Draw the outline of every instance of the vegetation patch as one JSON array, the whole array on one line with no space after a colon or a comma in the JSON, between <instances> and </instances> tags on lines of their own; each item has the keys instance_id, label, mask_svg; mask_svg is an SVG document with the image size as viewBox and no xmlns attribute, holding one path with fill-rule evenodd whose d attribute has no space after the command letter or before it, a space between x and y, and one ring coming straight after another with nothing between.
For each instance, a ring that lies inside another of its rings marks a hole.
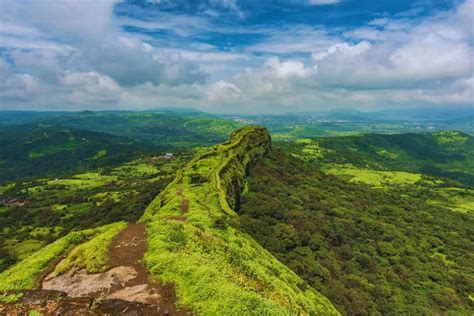
<instances>
[{"instance_id":1,"label":"vegetation patch","mask_svg":"<svg viewBox=\"0 0 474 316\"><path fill-rule=\"evenodd\" d=\"M21 260L26 258L27 257L33 252L43 247L45 243L35 239L28 239L23 241L19 242L15 240L8 240L5 244L5 249L7 250L16 257Z\"/></svg>"},{"instance_id":2,"label":"vegetation patch","mask_svg":"<svg viewBox=\"0 0 474 316\"><path fill-rule=\"evenodd\" d=\"M319 164L335 164L342 165L349 164L359 169L368 169L376 171L398 171L428 175L449 180L455 185L459 183L468 186L474 186L474 137L460 132L451 132L447 131L429 134L417 134L413 133L388 135L374 134L367 134L339 137L312 137L312 144L297 142L287 142L277 143L275 146L296 157ZM317 143L319 149L309 148L306 147Z\"/></svg>"},{"instance_id":3,"label":"vegetation patch","mask_svg":"<svg viewBox=\"0 0 474 316\"><path fill-rule=\"evenodd\" d=\"M124 229L128 224L124 222L116 222L118 223L111 224L102 228L103 232L102 232L88 241L75 247L67 257L57 265L54 271L55 276L69 270L75 271L85 269L89 273L96 273L105 271L110 268L109 257L109 247L114 237Z\"/></svg>"},{"instance_id":4,"label":"vegetation patch","mask_svg":"<svg viewBox=\"0 0 474 316\"><path fill-rule=\"evenodd\" d=\"M459 132L453 131L443 131L435 134L435 136L439 143L444 144L448 143L455 144L463 144L469 139L466 135Z\"/></svg>"},{"instance_id":5,"label":"vegetation patch","mask_svg":"<svg viewBox=\"0 0 474 316\"><path fill-rule=\"evenodd\" d=\"M0 274L0 291L27 289L33 288L38 280L38 278L53 260L59 257L70 248L108 229L108 226L72 232L39 250L11 267Z\"/></svg>"},{"instance_id":6,"label":"vegetation patch","mask_svg":"<svg viewBox=\"0 0 474 316\"><path fill-rule=\"evenodd\" d=\"M367 169L354 168L336 165L332 165L331 167L323 169L328 173L340 176L348 176L351 182L360 182L368 184L375 187L385 187L395 185L412 185L422 180L422 176L421 174L393 171L379 171Z\"/></svg>"},{"instance_id":7,"label":"vegetation patch","mask_svg":"<svg viewBox=\"0 0 474 316\"><path fill-rule=\"evenodd\" d=\"M0 295L0 302L7 303L14 303L21 299L24 295L24 294L20 292L18 293L11 293L13 294L4 293Z\"/></svg>"},{"instance_id":8,"label":"vegetation patch","mask_svg":"<svg viewBox=\"0 0 474 316\"><path fill-rule=\"evenodd\" d=\"M474 214L474 190L465 188L466 189L456 188L451 188L439 188L433 190L432 195L427 201L428 204L442 206L457 212Z\"/></svg>"}]
</instances>

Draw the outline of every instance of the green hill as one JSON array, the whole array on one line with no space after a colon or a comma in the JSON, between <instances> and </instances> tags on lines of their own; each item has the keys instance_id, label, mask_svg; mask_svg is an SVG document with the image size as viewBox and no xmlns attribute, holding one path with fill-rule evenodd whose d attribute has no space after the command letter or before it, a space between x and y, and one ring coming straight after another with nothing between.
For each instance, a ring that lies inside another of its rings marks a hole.
<instances>
[{"instance_id":1,"label":"green hill","mask_svg":"<svg viewBox=\"0 0 474 316\"><path fill-rule=\"evenodd\" d=\"M308 285L240 229L238 225L238 216L234 209L240 204L240 195L245 186L246 171L251 164L263 156L270 149L270 136L264 128L254 127L247 127L234 132L229 141L201 152L182 170L178 173L176 178L148 207L143 218L147 225L149 247L146 257L146 264L154 278L175 283L180 302L203 314L242 315L273 315L296 314L325 315L338 314L328 300Z\"/></svg>"},{"instance_id":2,"label":"green hill","mask_svg":"<svg viewBox=\"0 0 474 316\"><path fill-rule=\"evenodd\" d=\"M212 145L226 140L230 133L241 125L235 122L218 118L204 112L192 111L171 111L166 109L159 111L138 112L126 111L93 112L89 111L67 113L63 112L48 112L44 113L30 112L0 112L0 125L10 126L16 124L33 123L45 126L62 126L110 134L129 138L135 141L155 145L169 150L173 149L192 148L198 146Z\"/></svg>"},{"instance_id":3,"label":"green hill","mask_svg":"<svg viewBox=\"0 0 474 316\"><path fill-rule=\"evenodd\" d=\"M131 160L145 153L152 153L161 149L153 146L141 144L124 137L115 136L102 133L67 127L27 125L5 127L0 129L0 177L0 182L8 181L23 178L46 177L59 176L76 172L83 172L96 170L100 168L110 168Z\"/></svg>"},{"instance_id":4,"label":"green hill","mask_svg":"<svg viewBox=\"0 0 474 316\"><path fill-rule=\"evenodd\" d=\"M145 264L152 278L164 283L172 283L175 287L179 305L190 309L198 314L219 315L333 315L339 314L329 300L309 285L241 229L236 211L240 206L241 195L247 186L246 178L249 168L270 150L270 137L266 129L259 127L245 127L234 132L227 142L200 151L186 166L178 171L175 178L147 207L141 221L146 224L148 245L145 257ZM40 248L4 271L0 275L0 291L12 289L17 291L9 292L6 299L21 299L21 290L35 288L44 272L58 258L68 254L66 261L56 267L55 272L61 273L68 269L85 267L88 272L106 271L109 267L109 248L113 239L126 225L122 222L115 223L86 230L74 230L46 246ZM26 206L11 209L17 213ZM39 218L41 226L47 223ZM103 225L111 222L100 223L96 218L97 224ZM103 211L114 212L109 207Z\"/></svg>"},{"instance_id":5,"label":"green hill","mask_svg":"<svg viewBox=\"0 0 474 316\"><path fill-rule=\"evenodd\" d=\"M325 138L321 137L301 140L296 142L281 143L277 146L298 157L320 163L349 164L356 167L377 170L401 171L421 173L451 179L467 185L474 185L474 137L460 132L445 131L431 134L397 134L393 135L367 134L351 136Z\"/></svg>"}]
</instances>

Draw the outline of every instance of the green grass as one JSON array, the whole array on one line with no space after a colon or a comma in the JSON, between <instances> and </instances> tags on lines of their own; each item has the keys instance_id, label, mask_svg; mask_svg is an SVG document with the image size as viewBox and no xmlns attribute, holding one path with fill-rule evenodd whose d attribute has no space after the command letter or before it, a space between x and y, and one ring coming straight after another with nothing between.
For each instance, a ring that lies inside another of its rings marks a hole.
<instances>
[{"instance_id":1,"label":"green grass","mask_svg":"<svg viewBox=\"0 0 474 316\"><path fill-rule=\"evenodd\" d=\"M450 209L454 211L467 214L468 213L474 214L474 190L470 189L450 188L440 188L435 190L435 198L430 199L426 202L433 205L440 205Z\"/></svg>"},{"instance_id":2,"label":"green grass","mask_svg":"<svg viewBox=\"0 0 474 316\"><path fill-rule=\"evenodd\" d=\"M5 249L7 250L16 257L21 260L22 260L26 258L34 252L43 247L44 246L44 242L38 240L32 239L28 239L18 243L16 240L8 240L5 244Z\"/></svg>"},{"instance_id":3,"label":"green grass","mask_svg":"<svg viewBox=\"0 0 474 316\"><path fill-rule=\"evenodd\" d=\"M326 150L320 146L317 142L309 138L301 138L303 139L298 139L294 142L299 145L301 151L292 153L292 156L301 159L305 161L316 161L323 158Z\"/></svg>"},{"instance_id":4,"label":"green grass","mask_svg":"<svg viewBox=\"0 0 474 316\"><path fill-rule=\"evenodd\" d=\"M104 201L108 199L111 199L117 202L118 201L120 201L122 196L125 193L118 191L111 191L109 192L100 192L94 195L93 194L93 198L99 200L99 201L95 203L101 204Z\"/></svg>"},{"instance_id":5,"label":"green grass","mask_svg":"<svg viewBox=\"0 0 474 316\"><path fill-rule=\"evenodd\" d=\"M69 178L53 179L43 179L43 184L27 188L24 193L35 195L41 194L45 191L51 192L60 191L74 191L98 188L107 184L118 180L117 176L113 176L102 175L98 173L84 173L75 175Z\"/></svg>"},{"instance_id":6,"label":"green grass","mask_svg":"<svg viewBox=\"0 0 474 316\"><path fill-rule=\"evenodd\" d=\"M450 143L455 144L459 144L461 145L465 143L468 139L468 137L464 136L459 132L453 131L444 131L434 134L434 135L439 143L442 144Z\"/></svg>"},{"instance_id":7,"label":"green grass","mask_svg":"<svg viewBox=\"0 0 474 316\"><path fill-rule=\"evenodd\" d=\"M146 265L154 278L175 284L180 304L188 306L201 314L246 315L276 315L299 314L325 315L338 314L330 302L264 249L250 237L238 229L238 216L233 210L238 195L245 187L245 172L248 165L265 154L270 144L270 138L265 129L254 127L247 127L234 132L230 141L200 152L185 168L178 173L175 179L148 207L142 219L147 222L148 250L145 257ZM181 210L185 200L189 206L187 210Z\"/></svg>"},{"instance_id":8,"label":"green grass","mask_svg":"<svg viewBox=\"0 0 474 316\"><path fill-rule=\"evenodd\" d=\"M350 182L361 182L376 187L381 187L395 185L405 185L414 184L421 180L422 176L421 174L395 171L379 171L339 165L332 165L324 170L326 172L334 175L350 177Z\"/></svg>"},{"instance_id":9,"label":"green grass","mask_svg":"<svg viewBox=\"0 0 474 316\"><path fill-rule=\"evenodd\" d=\"M108 226L98 228L72 232L39 250L11 267L0 274L0 291L12 290L29 289L33 288L38 280L38 278L51 262L56 259L73 246L78 244L104 231Z\"/></svg>"},{"instance_id":10,"label":"green grass","mask_svg":"<svg viewBox=\"0 0 474 316\"><path fill-rule=\"evenodd\" d=\"M0 295L0 302L7 303L14 303L21 299L24 295L24 294L20 292L21 293L8 294L4 293Z\"/></svg>"},{"instance_id":11,"label":"green grass","mask_svg":"<svg viewBox=\"0 0 474 316\"><path fill-rule=\"evenodd\" d=\"M118 222L113 224L107 225L103 232L86 242L75 247L67 257L57 265L53 274L58 275L69 270L79 270L84 268L90 273L102 272L106 270L110 267L109 260L109 247L114 237L124 229L128 224L124 222Z\"/></svg>"},{"instance_id":12,"label":"green grass","mask_svg":"<svg viewBox=\"0 0 474 316\"><path fill-rule=\"evenodd\" d=\"M99 159L105 157L107 154L107 150L103 149L105 150L101 150L97 151L97 152L93 157L93 159Z\"/></svg>"},{"instance_id":13,"label":"green grass","mask_svg":"<svg viewBox=\"0 0 474 316\"><path fill-rule=\"evenodd\" d=\"M160 173L160 169L153 165L149 163L144 162L140 160L135 161L131 162L124 165L116 168L112 171L112 175L120 176L135 177L140 177L154 175Z\"/></svg>"},{"instance_id":14,"label":"green grass","mask_svg":"<svg viewBox=\"0 0 474 316\"><path fill-rule=\"evenodd\" d=\"M12 183L10 184L6 184L0 185L0 196L2 195L10 189L14 187L16 185Z\"/></svg>"},{"instance_id":15,"label":"green grass","mask_svg":"<svg viewBox=\"0 0 474 316\"><path fill-rule=\"evenodd\" d=\"M446 254L441 253L437 252L436 252L430 257L433 258L439 258L443 263L446 267L449 267L455 264L456 263L452 260L448 259Z\"/></svg>"}]
</instances>

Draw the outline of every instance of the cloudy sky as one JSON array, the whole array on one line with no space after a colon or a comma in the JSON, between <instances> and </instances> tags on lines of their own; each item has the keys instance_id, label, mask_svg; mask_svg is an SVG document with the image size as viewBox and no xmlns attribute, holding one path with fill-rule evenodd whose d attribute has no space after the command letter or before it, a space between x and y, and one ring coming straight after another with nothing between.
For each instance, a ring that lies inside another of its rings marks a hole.
<instances>
[{"instance_id":1,"label":"cloudy sky","mask_svg":"<svg viewBox=\"0 0 474 316\"><path fill-rule=\"evenodd\" d=\"M0 109L72 110L85 109L143 109L163 106L192 107L211 112L287 112L343 108L373 109L422 107L472 107L474 84L474 0L174 0L0 0Z\"/></svg>"}]
</instances>

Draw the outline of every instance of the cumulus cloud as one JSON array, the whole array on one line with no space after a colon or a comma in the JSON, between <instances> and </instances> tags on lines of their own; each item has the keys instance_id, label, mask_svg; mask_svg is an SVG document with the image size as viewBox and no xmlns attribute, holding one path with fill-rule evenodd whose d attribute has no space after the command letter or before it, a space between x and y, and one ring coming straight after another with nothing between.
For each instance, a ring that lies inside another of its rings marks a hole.
<instances>
[{"instance_id":1,"label":"cumulus cloud","mask_svg":"<svg viewBox=\"0 0 474 316\"><path fill-rule=\"evenodd\" d=\"M291 60L281 62L278 57L272 57L267 59L265 63L265 71L267 71L269 75L279 79L285 79L295 77L301 77L299 78L307 77L314 73L314 69L310 69L306 68L302 62Z\"/></svg>"},{"instance_id":2,"label":"cumulus cloud","mask_svg":"<svg viewBox=\"0 0 474 316\"><path fill-rule=\"evenodd\" d=\"M311 5L330 5L339 3L343 0L308 0L308 3Z\"/></svg>"},{"instance_id":3,"label":"cumulus cloud","mask_svg":"<svg viewBox=\"0 0 474 316\"><path fill-rule=\"evenodd\" d=\"M1 4L2 35L0 45L6 49L18 71L52 81L66 71L96 71L110 77L121 85L128 86L150 82L154 84L172 84L191 83L205 80L206 74L195 64L181 57L179 53L169 54L148 45L141 40L121 30L113 13L114 0L94 1L75 1L67 0L45 3L41 1L26 1ZM7 25L6 31L2 24ZM24 25L18 25L19 21Z\"/></svg>"},{"instance_id":4,"label":"cumulus cloud","mask_svg":"<svg viewBox=\"0 0 474 316\"><path fill-rule=\"evenodd\" d=\"M313 53L312 57L317 64L322 83L329 85L354 89L398 88L402 87L422 88L432 85L433 82L468 77L473 73L473 48L469 41L470 24L457 23L453 25L451 21L460 21L459 17L463 14L465 6L461 6L458 10L449 14L441 14L419 24L400 27L396 31L383 29L379 32L385 34L371 42L366 39L354 45L348 43L336 44L323 51ZM383 25L401 24L384 19Z\"/></svg>"},{"instance_id":5,"label":"cumulus cloud","mask_svg":"<svg viewBox=\"0 0 474 316\"><path fill-rule=\"evenodd\" d=\"M337 43L322 51L317 52L313 52L311 56L314 61L319 61L323 60L333 54L340 54L354 57L364 53L365 52L370 49L372 45L367 41L362 41L354 45L350 45L349 43L342 42L344 43Z\"/></svg>"},{"instance_id":6,"label":"cumulus cloud","mask_svg":"<svg viewBox=\"0 0 474 316\"><path fill-rule=\"evenodd\" d=\"M366 107L424 105L473 105L473 72L474 51L472 37L473 1L467 1L451 12L443 12L425 20L418 22L388 18L374 20L363 28L379 33L376 37L373 33L368 37L343 33L339 36L331 36L326 34L316 37L316 41L323 44L315 48L310 56L312 61L282 60L276 56L267 59L260 70L247 71L237 76L233 82L240 91L239 100L225 100L233 104L259 103L262 108L271 108L275 111L284 111L290 108L345 107L349 106ZM259 44L259 50L264 45L268 53L282 52L274 49L279 40L275 37L271 44ZM286 47L299 52L312 46L308 45L302 50L300 46ZM295 32L295 45L299 45Z\"/></svg>"},{"instance_id":7,"label":"cumulus cloud","mask_svg":"<svg viewBox=\"0 0 474 316\"><path fill-rule=\"evenodd\" d=\"M359 107L426 105L473 105L473 85L474 35L472 26L474 7L474 0L467 0L452 10L421 19L404 15L376 17L361 27L329 29L321 26L294 24L283 26L258 26L251 28L217 25L204 17L217 7L234 12L241 10L235 0L213 0L189 3L197 6L198 16L160 11L151 18L139 20L114 14L115 0L91 1L62 0L48 3L36 0L15 1L0 0L0 48L0 108L39 108L60 109L65 106L76 109L139 108L162 106L192 106L211 111L282 112L333 107ZM237 48L219 48L205 40L209 32L218 32L222 34L255 35L257 39ZM154 0L154 6L175 5L175 2ZM314 6L340 1L311 1ZM177 38L155 36L151 33L168 33ZM127 28L145 30L141 32L128 32Z\"/></svg>"}]
</instances>

